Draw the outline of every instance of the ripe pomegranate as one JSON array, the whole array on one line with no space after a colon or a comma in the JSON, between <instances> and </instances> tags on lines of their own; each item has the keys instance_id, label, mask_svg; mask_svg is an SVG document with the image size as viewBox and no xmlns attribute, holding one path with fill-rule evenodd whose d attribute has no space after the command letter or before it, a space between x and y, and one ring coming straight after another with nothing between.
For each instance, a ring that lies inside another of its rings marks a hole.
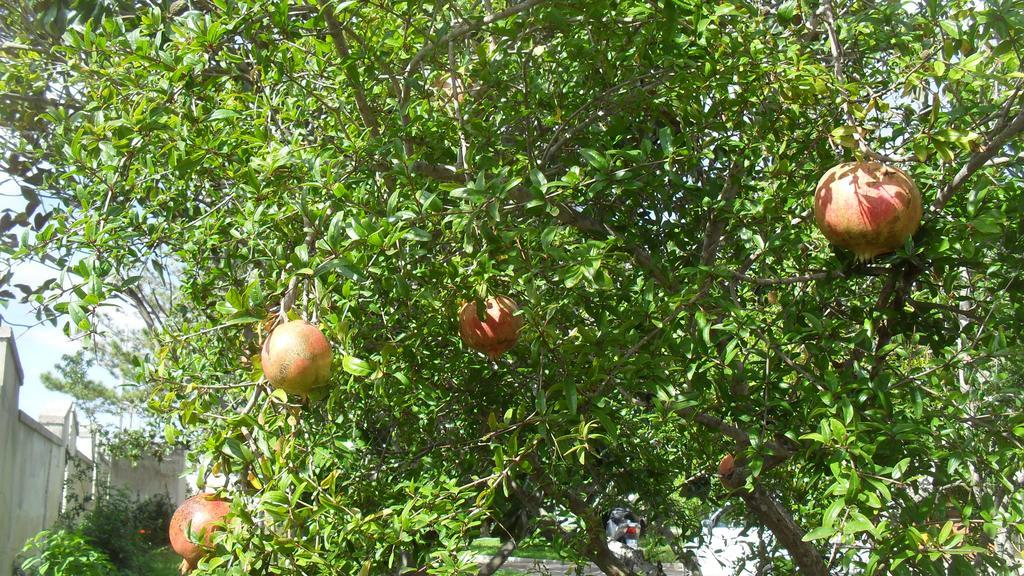
<instances>
[{"instance_id":1,"label":"ripe pomegranate","mask_svg":"<svg viewBox=\"0 0 1024 576\"><path fill-rule=\"evenodd\" d=\"M478 318L475 302L467 302L463 304L459 315L460 325L460 334L464 342L470 347L485 354L493 360L514 346L518 338L518 333L522 326L522 319L515 314L518 308L515 302L504 295L486 299L484 319Z\"/></svg>"},{"instance_id":2,"label":"ripe pomegranate","mask_svg":"<svg viewBox=\"0 0 1024 576\"><path fill-rule=\"evenodd\" d=\"M305 396L314 388L325 384L330 378L332 354L330 345L324 335L317 327L302 320L294 320L278 326L265 340L261 354L262 369L267 379L274 387L282 389L289 393Z\"/></svg>"},{"instance_id":3,"label":"ripe pomegranate","mask_svg":"<svg viewBox=\"0 0 1024 576\"><path fill-rule=\"evenodd\" d=\"M814 202L814 213L816 224L829 241L835 245L851 250L860 262L902 247L906 239L917 231L923 213L922 198L914 182L902 170L876 162L852 162L838 165L824 174L817 184Z\"/></svg>"},{"instance_id":4,"label":"ripe pomegranate","mask_svg":"<svg viewBox=\"0 0 1024 576\"><path fill-rule=\"evenodd\" d=\"M736 474L737 470L735 458L732 454L727 454L721 459L718 470L719 478L725 488L734 490L743 485L743 480L742 476Z\"/></svg>"},{"instance_id":5,"label":"ripe pomegranate","mask_svg":"<svg viewBox=\"0 0 1024 576\"><path fill-rule=\"evenodd\" d=\"M735 469L735 460L733 454L728 454L723 457L719 464L718 473L720 477L726 477L731 476Z\"/></svg>"},{"instance_id":6,"label":"ripe pomegranate","mask_svg":"<svg viewBox=\"0 0 1024 576\"><path fill-rule=\"evenodd\" d=\"M213 524L220 522L230 509L229 503L208 493L200 493L186 500L175 512L171 519L169 533L171 545L175 552L184 558L182 569L183 573L196 567L200 559L206 554L206 550L211 544L211 532L222 528ZM193 539L189 537L191 532Z\"/></svg>"}]
</instances>

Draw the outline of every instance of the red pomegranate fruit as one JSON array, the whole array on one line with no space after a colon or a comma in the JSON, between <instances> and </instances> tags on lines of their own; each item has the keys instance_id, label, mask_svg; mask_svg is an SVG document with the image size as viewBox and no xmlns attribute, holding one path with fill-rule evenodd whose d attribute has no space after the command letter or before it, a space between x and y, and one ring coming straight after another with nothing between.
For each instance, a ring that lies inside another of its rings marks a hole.
<instances>
[{"instance_id":1,"label":"red pomegranate fruit","mask_svg":"<svg viewBox=\"0 0 1024 576\"><path fill-rule=\"evenodd\" d=\"M740 488L744 482L742 475L737 474L737 467L735 457L731 454L726 454L720 462L718 470L719 479L726 488L733 490Z\"/></svg>"},{"instance_id":2,"label":"red pomegranate fruit","mask_svg":"<svg viewBox=\"0 0 1024 576\"><path fill-rule=\"evenodd\" d=\"M463 304L459 315L460 325L460 334L464 342L470 347L485 354L493 360L514 346L518 338L518 334L522 326L522 319L516 315L518 308L515 302L504 296L497 296L486 300L483 320L478 317L475 302L467 302Z\"/></svg>"},{"instance_id":3,"label":"red pomegranate fruit","mask_svg":"<svg viewBox=\"0 0 1024 576\"><path fill-rule=\"evenodd\" d=\"M261 361L264 374L271 385L292 394L306 396L313 388L326 384L330 378L332 354L330 345L323 333L315 326L302 320L294 320L283 324L274 329L265 341L261 353Z\"/></svg>"},{"instance_id":4,"label":"red pomegranate fruit","mask_svg":"<svg viewBox=\"0 0 1024 576\"><path fill-rule=\"evenodd\" d=\"M733 454L728 454L723 457L719 464L718 473L720 477L727 477L732 475L735 469L735 460Z\"/></svg>"},{"instance_id":5,"label":"red pomegranate fruit","mask_svg":"<svg viewBox=\"0 0 1024 576\"><path fill-rule=\"evenodd\" d=\"M208 493L200 493L186 500L175 512L170 522L169 535L172 549L184 559L182 570L184 572L194 569L211 544L211 532L223 528L215 524L221 521L230 509L229 503Z\"/></svg>"},{"instance_id":6,"label":"red pomegranate fruit","mask_svg":"<svg viewBox=\"0 0 1024 576\"><path fill-rule=\"evenodd\" d=\"M852 162L838 165L824 174L817 184L814 202L814 215L817 226L832 244L852 251L859 261L865 261L903 246L906 239L917 231L923 213L922 198L918 189L908 175L899 169L876 162Z\"/></svg>"}]
</instances>

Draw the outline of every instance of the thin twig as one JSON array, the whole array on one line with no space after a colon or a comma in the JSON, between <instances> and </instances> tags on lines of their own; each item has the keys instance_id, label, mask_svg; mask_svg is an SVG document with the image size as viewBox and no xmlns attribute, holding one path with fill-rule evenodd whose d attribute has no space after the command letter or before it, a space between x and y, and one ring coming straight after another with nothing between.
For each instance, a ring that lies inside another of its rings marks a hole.
<instances>
[{"instance_id":1,"label":"thin twig","mask_svg":"<svg viewBox=\"0 0 1024 576\"><path fill-rule=\"evenodd\" d=\"M608 98L633 84L655 75L663 75L648 83L640 85L633 91L645 91L664 83L672 76L672 72L667 70L655 70L630 79L613 86L582 105L566 117L561 126L556 130L552 139L546 147L541 157L541 165L547 165L558 151L576 134L600 119L600 114L605 111L605 107L599 107L586 118L569 127L568 123L591 106Z\"/></svg>"},{"instance_id":2,"label":"thin twig","mask_svg":"<svg viewBox=\"0 0 1024 576\"><path fill-rule=\"evenodd\" d=\"M784 285L803 283L835 278L840 278L846 276L843 270L828 271L799 276L780 278L759 278L739 273L734 273L733 277L737 280L744 282L749 282L759 286Z\"/></svg>"},{"instance_id":3,"label":"thin twig","mask_svg":"<svg viewBox=\"0 0 1024 576\"><path fill-rule=\"evenodd\" d=\"M979 325L975 335L970 344L961 347L948 359L940 365L935 366L904 378L889 388L896 389L908 383L916 381L930 374L947 368L957 361L964 352L975 347L981 336L991 316L998 306L993 302L988 312ZM1016 279L1016 274L1001 292L1002 294L1006 294L1010 286Z\"/></svg>"},{"instance_id":4,"label":"thin twig","mask_svg":"<svg viewBox=\"0 0 1024 576\"><path fill-rule=\"evenodd\" d=\"M924 302L908 297L905 302L916 310L943 310L951 312L958 316L962 316L975 322L981 320L978 316L970 310L965 310L955 306L951 305L933 302Z\"/></svg>"},{"instance_id":5,"label":"thin twig","mask_svg":"<svg viewBox=\"0 0 1024 576\"><path fill-rule=\"evenodd\" d=\"M263 392L265 380L262 376L255 386L253 393L246 405L242 409L238 415L246 415L253 409Z\"/></svg>"},{"instance_id":6,"label":"thin twig","mask_svg":"<svg viewBox=\"0 0 1024 576\"><path fill-rule=\"evenodd\" d=\"M833 57L833 72L841 91L844 92L842 107L847 123L853 127L857 125L849 100L845 95L846 78L843 68L843 48L840 42L837 29L834 8L831 0L823 0L819 10L822 16L829 40L830 49ZM858 128L853 135L860 151L867 156L875 160L892 163L899 162L905 162L911 159L911 156L896 157L882 154L874 150L867 142Z\"/></svg>"},{"instance_id":7,"label":"thin twig","mask_svg":"<svg viewBox=\"0 0 1024 576\"><path fill-rule=\"evenodd\" d=\"M288 286L281 300L277 320L274 324L282 324L288 322L288 313L296 301L298 294L298 287L299 277L296 275L291 278ZM303 197L303 205L301 209L304 226L307 232L305 243L309 257L313 256L317 236L316 229L311 222L305 212L305 197Z\"/></svg>"},{"instance_id":8,"label":"thin twig","mask_svg":"<svg viewBox=\"0 0 1024 576\"><path fill-rule=\"evenodd\" d=\"M713 211L707 226L702 246L701 265L711 266L717 257L718 247L723 237L726 222L720 211L729 209L731 203L735 200L742 178L744 167L742 159L738 157L732 163L727 173L726 180L719 198L719 207Z\"/></svg>"},{"instance_id":9,"label":"thin twig","mask_svg":"<svg viewBox=\"0 0 1024 576\"><path fill-rule=\"evenodd\" d=\"M376 116L368 104L363 87L348 72L349 68L343 64L346 77L354 92L354 96L359 114L374 140L380 138L380 129ZM350 51L342 27L334 14L330 3L324 2L322 10L328 26L328 31L339 57L343 60L347 60L350 56Z\"/></svg>"},{"instance_id":10,"label":"thin twig","mask_svg":"<svg viewBox=\"0 0 1024 576\"><path fill-rule=\"evenodd\" d=\"M1024 130L1024 108L1023 106L1014 119L999 132L993 136L988 144L973 154L968 161L957 173L954 177L937 195L929 208L934 212L940 212L960 187L976 172L984 166L1013 138Z\"/></svg>"},{"instance_id":11,"label":"thin twig","mask_svg":"<svg viewBox=\"0 0 1024 576\"><path fill-rule=\"evenodd\" d=\"M450 73L450 80L452 88L452 101L455 114L457 118L459 138L459 147L456 165L458 170L463 171L467 169L467 158L468 147L466 137L465 123L461 108L462 86L461 79L457 71L455 52L455 43L451 41L448 45L448 57Z\"/></svg>"},{"instance_id":12,"label":"thin twig","mask_svg":"<svg viewBox=\"0 0 1024 576\"><path fill-rule=\"evenodd\" d=\"M449 43L484 27L529 9L547 0L526 0L520 3L511 5L499 12L490 14L478 20L470 22L464 22L451 28L449 32L437 40L429 43L422 47L407 65L405 75L408 79L419 67L425 58L440 46L445 46Z\"/></svg>"}]
</instances>

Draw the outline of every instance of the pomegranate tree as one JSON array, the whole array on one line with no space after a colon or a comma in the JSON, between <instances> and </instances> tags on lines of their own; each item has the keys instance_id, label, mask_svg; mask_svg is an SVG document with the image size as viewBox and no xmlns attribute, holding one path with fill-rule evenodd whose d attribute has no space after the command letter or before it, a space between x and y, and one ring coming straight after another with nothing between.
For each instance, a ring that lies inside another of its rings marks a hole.
<instances>
[{"instance_id":1,"label":"pomegranate tree","mask_svg":"<svg viewBox=\"0 0 1024 576\"><path fill-rule=\"evenodd\" d=\"M514 301L504 296L497 296L486 300L483 318L478 317L476 304L472 302L463 303L460 313L460 334L464 342L471 348L485 354L493 360L514 346L518 338L518 333L522 326L522 319L516 315L518 308Z\"/></svg>"},{"instance_id":2,"label":"pomegranate tree","mask_svg":"<svg viewBox=\"0 0 1024 576\"><path fill-rule=\"evenodd\" d=\"M923 212L921 195L913 181L902 170L876 162L852 162L838 165L824 174L816 187L814 203L814 215L817 226L832 244L852 251L858 260L864 261L899 248L918 228Z\"/></svg>"},{"instance_id":3,"label":"pomegranate tree","mask_svg":"<svg viewBox=\"0 0 1024 576\"><path fill-rule=\"evenodd\" d=\"M183 558L182 573L186 573L195 568L210 546L212 532L222 528L219 524L230 509L229 503L209 493L200 493L186 500L174 513L170 523L169 534L171 545L174 551Z\"/></svg>"},{"instance_id":4,"label":"pomegranate tree","mask_svg":"<svg viewBox=\"0 0 1024 576\"><path fill-rule=\"evenodd\" d=\"M330 345L323 333L315 326L302 320L294 320L283 324L274 329L264 343L261 355L261 363L264 374L271 385L292 394L307 396L313 388L326 384L330 377L332 353Z\"/></svg>"}]
</instances>

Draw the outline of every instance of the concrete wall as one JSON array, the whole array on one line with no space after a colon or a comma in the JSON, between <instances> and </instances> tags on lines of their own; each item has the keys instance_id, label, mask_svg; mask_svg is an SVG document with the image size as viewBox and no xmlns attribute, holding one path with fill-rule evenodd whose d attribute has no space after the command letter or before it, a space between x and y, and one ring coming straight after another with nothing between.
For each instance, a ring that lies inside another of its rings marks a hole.
<instances>
[{"instance_id":1,"label":"concrete wall","mask_svg":"<svg viewBox=\"0 0 1024 576\"><path fill-rule=\"evenodd\" d=\"M13 558L26 539L55 522L62 504L66 446L65 439L49 430L19 410L18 399L23 373L10 329L0 326L0 374L4 375L0 394L0 576L10 575Z\"/></svg>"},{"instance_id":2,"label":"concrete wall","mask_svg":"<svg viewBox=\"0 0 1024 576\"><path fill-rule=\"evenodd\" d=\"M10 465L11 474L4 483L12 486L11 497L2 515L9 525L5 551L13 556L23 545L24 541L39 531L53 524L61 510L66 459L66 450L60 439L19 410L16 418L18 422L15 432L16 449L4 454L4 458L13 460Z\"/></svg>"},{"instance_id":3,"label":"concrete wall","mask_svg":"<svg viewBox=\"0 0 1024 576\"><path fill-rule=\"evenodd\" d=\"M168 496L173 503L179 504L186 499L186 482L182 475L184 468L184 451L179 450L160 461L153 458L142 459L136 462L124 460L114 460L109 463L107 470L107 480L111 486L123 487L138 499L142 500L154 495L162 494Z\"/></svg>"},{"instance_id":4,"label":"concrete wall","mask_svg":"<svg viewBox=\"0 0 1024 576\"><path fill-rule=\"evenodd\" d=\"M2 379L0 390L0 576L12 576L14 558L26 540L41 530L51 527L66 506L88 502L102 485L122 487L140 499L163 493L176 505L185 500L184 452L179 450L160 462L150 458L134 463L122 460L112 460L93 451L94 442L84 442L90 454L79 450L79 427L73 405L42 414L37 422L18 408L19 390L23 381L23 373L10 328L0 325L0 375Z\"/></svg>"},{"instance_id":5,"label":"concrete wall","mask_svg":"<svg viewBox=\"0 0 1024 576\"><path fill-rule=\"evenodd\" d=\"M0 576L6 576L11 572L10 567L13 560L13 550L17 547L13 511L18 491L11 480L15 473L21 425L19 421L18 396L23 374L14 346L14 342L9 328L0 326L0 376L2 380L0 391Z\"/></svg>"}]
</instances>

